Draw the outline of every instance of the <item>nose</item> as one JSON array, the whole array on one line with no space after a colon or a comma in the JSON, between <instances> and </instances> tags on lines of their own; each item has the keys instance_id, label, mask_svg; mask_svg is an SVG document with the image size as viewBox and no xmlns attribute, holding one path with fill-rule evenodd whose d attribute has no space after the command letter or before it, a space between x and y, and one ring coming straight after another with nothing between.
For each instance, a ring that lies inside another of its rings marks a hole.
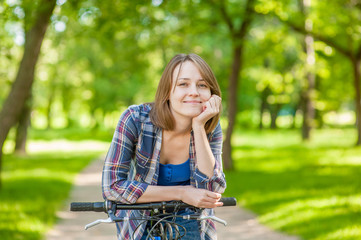
<instances>
[{"instance_id":1,"label":"nose","mask_svg":"<svg viewBox=\"0 0 361 240\"><path fill-rule=\"evenodd\" d=\"M189 94L191 96L199 96L199 92L197 86L194 84L193 83L190 87Z\"/></svg>"}]
</instances>

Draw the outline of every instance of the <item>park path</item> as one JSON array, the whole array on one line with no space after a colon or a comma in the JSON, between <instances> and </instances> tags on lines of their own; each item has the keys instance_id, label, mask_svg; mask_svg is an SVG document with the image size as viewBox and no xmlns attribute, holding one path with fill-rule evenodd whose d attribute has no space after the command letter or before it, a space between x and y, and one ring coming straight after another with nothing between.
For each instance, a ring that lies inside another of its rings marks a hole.
<instances>
[{"instance_id":1,"label":"park path","mask_svg":"<svg viewBox=\"0 0 361 240\"><path fill-rule=\"evenodd\" d=\"M65 202L62 210L58 211L57 215L59 219L57 223L46 235L46 240L93 240L97 239L106 240L116 240L116 230L114 224L101 224L85 231L84 226L88 223L101 218L107 218L107 215L103 213L73 212L69 211L70 202L83 201L103 201L101 191L101 176L103 161L102 159L95 160L78 175L76 179L69 199ZM217 224L218 240L299 240L299 237L285 235L281 233L273 231L257 222L256 215L248 211L237 206L235 207L224 207L216 209L216 215L221 218L229 223L225 228L222 224Z\"/></svg>"}]
</instances>

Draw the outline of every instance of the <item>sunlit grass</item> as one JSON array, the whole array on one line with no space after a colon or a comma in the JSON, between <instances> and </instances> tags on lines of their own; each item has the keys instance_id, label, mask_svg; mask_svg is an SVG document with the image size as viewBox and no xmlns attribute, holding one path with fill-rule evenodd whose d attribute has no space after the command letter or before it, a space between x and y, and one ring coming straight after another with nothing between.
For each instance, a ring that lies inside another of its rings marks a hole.
<instances>
[{"instance_id":1,"label":"sunlit grass","mask_svg":"<svg viewBox=\"0 0 361 240\"><path fill-rule=\"evenodd\" d=\"M237 132L233 140L235 165L235 171L226 172L228 184L226 195L237 197L240 204L256 212L259 216L259 221L275 229L298 235L305 239L319 240L328 239L361 239L361 148L354 147L356 132L351 129L328 129L314 131L310 142L302 143L299 132L294 130L268 131L247 131ZM72 137L70 129L60 133L55 131L44 132L36 131L28 145L29 157L18 157L11 155L4 155L3 188L0 192L0 240L40 239L56 220L55 213L68 196L75 175L93 159L106 151L112 135L103 134L97 135L87 131L76 131Z\"/></svg>"},{"instance_id":2,"label":"sunlit grass","mask_svg":"<svg viewBox=\"0 0 361 240\"><path fill-rule=\"evenodd\" d=\"M63 202L68 196L75 176L92 160L98 157L106 152L109 143L103 142L96 140L73 141L65 140L30 140L28 146L28 156L3 155L2 189L0 191L0 240L36 240L41 239L46 232L53 225L56 220L55 212L61 207ZM42 139L39 135L38 139Z\"/></svg>"},{"instance_id":3,"label":"sunlit grass","mask_svg":"<svg viewBox=\"0 0 361 240\"><path fill-rule=\"evenodd\" d=\"M259 216L259 221L275 229L298 235L305 239L361 239L361 177L361 147L354 147L356 136L356 131L352 129L329 129L314 131L312 140L303 144L300 139L300 133L295 131L266 131L262 132L252 131L238 132L233 144L234 148L235 170L226 173L228 184L226 194L238 197L240 204L256 212Z\"/></svg>"}]
</instances>

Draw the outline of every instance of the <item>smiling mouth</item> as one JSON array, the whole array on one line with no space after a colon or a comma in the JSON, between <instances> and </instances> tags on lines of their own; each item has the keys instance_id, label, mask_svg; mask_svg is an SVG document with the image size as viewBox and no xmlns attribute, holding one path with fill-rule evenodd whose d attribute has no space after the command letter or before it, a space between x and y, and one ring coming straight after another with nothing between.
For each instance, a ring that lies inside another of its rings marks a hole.
<instances>
[{"instance_id":1,"label":"smiling mouth","mask_svg":"<svg viewBox=\"0 0 361 240\"><path fill-rule=\"evenodd\" d=\"M197 101L184 101L184 103L198 104L201 104L203 102Z\"/></svg>"}]
</instances>

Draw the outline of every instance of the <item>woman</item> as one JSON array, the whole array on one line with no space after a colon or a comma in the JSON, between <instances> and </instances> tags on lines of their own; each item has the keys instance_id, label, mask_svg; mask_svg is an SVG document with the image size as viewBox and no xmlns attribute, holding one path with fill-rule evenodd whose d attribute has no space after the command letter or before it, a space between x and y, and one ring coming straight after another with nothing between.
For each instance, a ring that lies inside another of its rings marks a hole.
<instances>
[{"instance_id":1,"label":"woman","mask_svg":"<svg viewBox=\"0 0 361 240\"><path fill-rule=\"evenodd\" d=\"M123 113L116 128L110 148L106 157L103 172L103 195L105 199L129 204L138 203L179 200L197 207L206 208L202 214L207 215L214 214L212 209L223 205L219 201L226 186L221 159L222 131L219 122L219 118L221 106L220 89L212 70L202 58L195 54L177 54L167 65L160 80L154 102L130 107ZM186 224L187 234L184 239L216 239L214 223L210 220L201 221L189 220ZM131 220L117 223L118 239L146 239L145 224L137 228L141 221ZM118 211L117 216L134 218L148 214L146 211Z\"/></svg>"}]
</instances>

